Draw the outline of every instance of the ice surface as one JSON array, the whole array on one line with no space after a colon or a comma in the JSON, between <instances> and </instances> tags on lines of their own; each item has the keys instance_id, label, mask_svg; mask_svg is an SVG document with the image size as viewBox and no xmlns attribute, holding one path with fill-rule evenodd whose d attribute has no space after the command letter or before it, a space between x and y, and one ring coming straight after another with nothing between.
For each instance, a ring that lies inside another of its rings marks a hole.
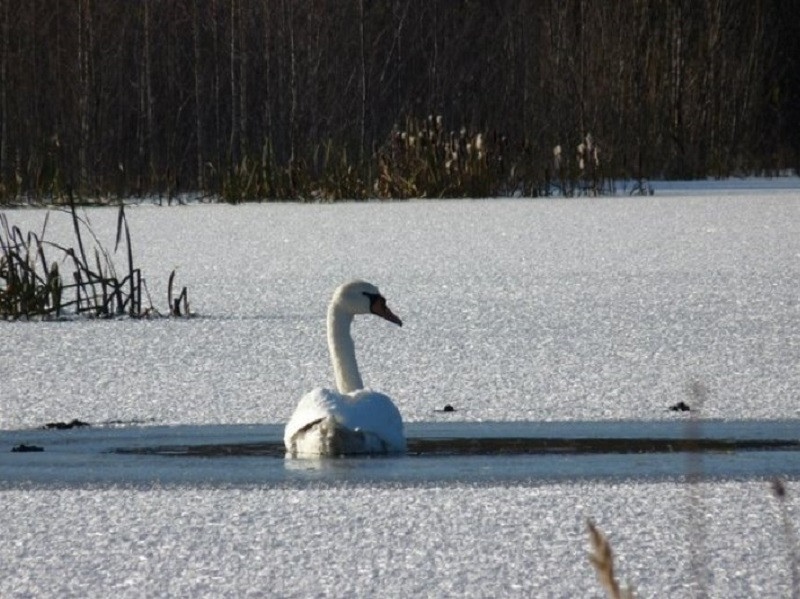
<instances>
[{"instance_id":1,"label":"ice surface","mask_svg":"<svg viewBox=\"0 0 800 599\"><path fill-rule=\"evenodd\" d=\"M137 265L143 269L155 307L166 309L166 281L174 266L199 317L191 320L1 323L0 372L3 390L0 429L34 426L53 420L146 420L162 424L285 423L302 394L332 381L325 340L325 316L328 299L339 282L358 276L377 284L405 325L401 330L371 316L356 319L353 332L364 383L393 397L406 421L428 421L445 403L455 406L459 420L571 420L671 418L666 408L680 400L693 404L686 387L695 379L709 389L700 414L717 418L798 418L800 379L800 192L792 193L579 199L432 201L330 205L198 205L178 208L132 207L128 210ZM116 211L103 208L86 211L100 239L113 249ZM72 244L71 221L65 213L51 214L47 236ZM38 230L44 218L41 209L9 212L11 223Z\"/></svg>"},{"instance_id":2,"label":"ice surface","mask_svg":"<svg viewBox=\"0 0 800 599\"><path fill-rule=\"evenodd\" d=\"M587 558L589 547L584 521L590 517L610 537L620 581L634 585L639 597L695 598L698 579L712 597L790 597L791 570L781 510L765 482L730 482L689 486L633 483L613 484L555 484L526 486L370 487L354 486L306 490L271 488L204 489L198 488L15 490L1 492L0 597L536 597L604 597ZM790 517L797 517L796 485L790 487Z\"/></svg>"},{"instance_id":3,"label":"ice surface","mask_svg":"<svg viewBox=\"0 0 800 599\"><path fill-rule=\"evenodd\" d=\"M285 423L302 393L331 381L324 330L326 303L337 284L356 276L376 283L405 324L401 330L375 318L358 319L353 330L365 383L393 397L407 422L649 420L685 418L666 409L682 399L702 418L739 419L800 419L800 190L699 190L674 188L647 198L435 201L330 205L131 206L128 210L136 264L143 269L155 306L165 311L167 277L175 267L198 318L0 324L0 452L20 430L55 421L135 421L153 425L256 425ZM793 589L783 515L797 530L797 480L789 481L785 515L763 480L725 480L690 486L678 480L607 483L588 481L512 484L338 484L304 488L247 484L222 488L191 484L47 486L13 483L0 486L0 597L446 596L603 597L586 556L585 518L592 517L611 538L620 576L645 597L693 597L698 576L713 597L789 596ZM116 210L101 208L85 211L106 248L113 249ZM71 222L66 214L53 213L46 238L72 244ZM43 210L15 210L6 213L23 231L42 227ZM703 398L687 390L697 380L709 391ZM435 411L447 403L455 413Z\"/></svg>"}]
</instances>

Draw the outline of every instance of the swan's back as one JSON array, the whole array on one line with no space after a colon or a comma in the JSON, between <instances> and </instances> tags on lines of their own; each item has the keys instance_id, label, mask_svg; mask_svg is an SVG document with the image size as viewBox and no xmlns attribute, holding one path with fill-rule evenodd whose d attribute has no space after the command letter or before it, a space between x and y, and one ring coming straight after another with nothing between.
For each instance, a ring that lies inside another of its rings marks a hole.
<instances>
[{"instance_id":1,"label":"swan's back","mask_svg":"<svg viewBox=\"0 0 800 599\"><path fill-rule=\"evenodd\" d=\"M381 393L369 390L361 390L346 394L342 394L330 389L316 388L302 397L294 413L285 428L284 441L288 452L293 455L326 456L385 453L401 453L407 450L401 415L389 397Z\"/></svg>"}]
</instances>

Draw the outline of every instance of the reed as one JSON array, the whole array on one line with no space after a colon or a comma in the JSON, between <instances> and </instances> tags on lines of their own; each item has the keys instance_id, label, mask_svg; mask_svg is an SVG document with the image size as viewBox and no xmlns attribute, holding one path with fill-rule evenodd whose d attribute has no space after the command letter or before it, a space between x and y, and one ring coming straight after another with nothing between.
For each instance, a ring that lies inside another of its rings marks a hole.
<instances>
[{"instance_id":1,"label":"reed","mask_svg":"<svg viewBox=\"0 0 800 599\"><path fill-rule=\"evenodd\" d=\"M348 159L348 152L346 147L337 147L331 139L316 148L314 162L319 165L319 176L316 184L310 184L313 188L312 197L326 201L353 200L362 200L367 198L369 194L368 186L365 182L364 168Z\"/></svg>"},{"instance_id":2,"label":"reed","mask_svg":"<svg viewBox=\"0 0 800 599\"><path fill-rule=\"evenodd\" d=\"M11 226L5 215L0 213L0 316L6 318L10 316L59 314L60 310L63 287L57 263L48 264L42 240L47 224L46 217L40 235L30 231L25 236L17 226Z\"/></svg>"},{"instance_id":3,"label":"reed","mask_svg":"<svg viewBox=\"0 0 800 599\"><path fill-rule=\"evenodd\" d=\"M184 286L176 299L173 296L173 288L176 271L173 270L170 275L168 281L168 304L171 316L187 316L192 315L189 308L187 288Z\"/></svg>"},{"instance_id":4,"label":"reed","mask_svg":"<svg viewBox=\"0 0 800 599\"><path fill-rule=\"evenodd\" d=\"M502 133L463 126L449 129L441 115L424 118L406 117L388 133L384 141L368 151L341 140L324 139L301 148L290 158L277 156L270 138L264 140L260 153L254 148L240 158L224 157L203 164L204 176L199 183L201 189L181 189L179 173L173 169L135 176L121 163L116 171L103 177L91 175L91 194L87 195L86 184L79 189L63 176L61 165L55 162L37 168L35 177L0 180L0 205L26 203L69 205L76 201L86 205L116 203L128 195L152 198L160 204L164 200L181 202L180 192L187 191L233 204L258 201L328 201L376 199L441 198L572 196L596 196L616 193L611 179L606 173L608 159L614 153L588 133L578 140L548 150L529 140L513 142ZM640 178L631 193L652 193L652 188Z\"/></svg>"},{"instance_id":5,"label":"reed","mask_svg":"<svg viewBox=\"0 0 800 599\"><path fill-rule=\"evenodd\" d=\"M498 194L505 179L504 164L505 138L494 136L490 144L483 132L470 132L465 128L447 133L445 129L442 116L431 116L424 120L407 118L403 127L394 127L386 143L377 151L376 158L378 175L373 187L375 194L382 198L404 198L487 197Z\"/></svg>"},{"instance_id":6,"label":"reed","mask_svg":"<svg viewBox=\"0 0 800 599\"><path fill-rule=\"evenodd\" d=\"M780 512L783 534L787 548L788 558L790 563L791 583L791 595L792 599L800 599L800 554L798 550L798 539L789 510L787 503L787 492L785 484L780 478L774 478L771 484L772 492L777 501Z\"/></svg>"},{"instance_id":7,"label":"reed","mask_svg":"<svg viewBox=\"0 0 800 599\"><path fill-rule=\"evenodd\" d=\"M631 588L622 589L616 579L614 568L613 552L610 544L606 537L591 520L587 520L587 527L589 532L591 551L589 559L595 570L598 580L610 599L634 599L634 594Z\"/></svg>"},{"instance_id":8,"label":"reed","mask_svg":"<svg viewBox=\"0 0 800 599\"><path fill-rule=\"evenodd\" d=\"M58 318L69 313L98 317L125 315L136 318L157 315L151 300L148 307L144 307L142 296L143 290L149 296L142 273L134 264L130 231L123 204L119 208L114 252L118 251L123 241L126 247L126 270L119 276L109 253L105 250L88 224L78 214L75 203L71 202L69 208L77 247L66 247L44 239L49 213L46 216L41 232L23 234L19 228L10 224L5 214L0 213L0 319ZM185 286L174 304L171 297L174 272L170 279L169 315L190 315ZM62 263L72 266L72 283L64 283L58 260L50 261L46 255L47 250L56 250ZM93 239L91 259L83 240L87 234Z\"/></svg>"},{"instance_id":9,"label":"reed","mask_svg":"<svg viewBox=\"0 0 800 599\"><path fill-rule=\"evenodd\" d=\"M220 186L214 191L222 201L234 204L251 201L328 201L376 199L497 197L502 196L595 196L615 193L612 182L605 175L600 144L589 133L576 145L574 154L562 150L560 145L553 150L552 163L538 163L532 145L527 142L515 147L503 134L461 128L457 131L447 129L442 117L431 115L424 119L407 117L402 124L394 127L383 144L375 148L371 156L354 156L347 145L327 139L308 149L308 153L281 163L276 157L269 139L264 142L260 157L245 157L238 163L228 167L209 166L212 173L223 172L223 177L209 177Z\"/></svg>"},{"instance_id":10,"label":"reed","mask_svg":"<svg viewBox=\"0 0 800 599\"><path fill-rule=\"evenodd\" d=\"M611 544L602 532L592 521L587 519L587 525L591 548L591 552L588 557L595 570L598 580L610 599L632 599L636 596L631 588L622 589L617 581L614 566L614 559ZM800 599L800 545L788 505L787 498L788 493L784 481L775 477L770 483L771 491L777 502L781 520L781 526L787 552L791 582L791 599ZM697 570L697 564L693 562L690 566L696 587L695 592L696 596L704 597L708 595L704 577ZM693 382L690 387L691 393L702 394L706 392L701 383ZM691 523L694 528L702 517L699 513L692 513ZM691 541L693 545L698 541L695 536Z\"/></svg>"}]
</instances>

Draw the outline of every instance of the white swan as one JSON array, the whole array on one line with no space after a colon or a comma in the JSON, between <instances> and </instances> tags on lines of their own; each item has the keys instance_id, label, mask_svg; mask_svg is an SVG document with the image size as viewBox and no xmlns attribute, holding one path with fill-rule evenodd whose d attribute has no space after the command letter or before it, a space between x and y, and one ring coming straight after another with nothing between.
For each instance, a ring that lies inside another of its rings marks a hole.
<instances>
[{"instance_id":1,"label":"white swan","mask_svg":"<svg viewBox=\"0 0 800 599\"><path fill-rule=\"evenodd\" d=\"M406 443L401 415L391 399L382 393L364 389L356 360L354 343L350 331L354 315L372 313L400 326L403 322L387 307L385 299L374 285L357 280L342 285L336 289L329 305L327 317L327 340L332 362L337 390L317 388L303 396L285 428L284 441L288 453L294 456L330 456L352 454L399 453L406 451Z\"/></svg>"}]
</instances>

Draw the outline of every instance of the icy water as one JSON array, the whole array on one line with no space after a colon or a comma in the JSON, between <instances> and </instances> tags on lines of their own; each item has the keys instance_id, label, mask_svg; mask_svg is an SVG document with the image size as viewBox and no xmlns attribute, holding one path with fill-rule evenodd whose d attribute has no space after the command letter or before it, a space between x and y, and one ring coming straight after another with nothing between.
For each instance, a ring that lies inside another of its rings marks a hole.
<instances>
[{"instance_id":1,"label":"icy water","mask_svg":"<svg viewBox=\"0 0 800 599\"><path fill-rule=\"evenodd\" d=\"M177 267L177 285L186 285L196 318L0 324L0 597L598 597L603 595L587 558L586 518L592 518L611 538L619 577L644 597L784 597L797 595L800 397L800 182L789 180L657 185L654 197L298 205L129 207L136 266L142 267L155 308L165 311L168 274ZM337 284L357 276L377 284L405 325L400 329L377 319L357 319L353 329L364 382L394 398L406 422L411 451L405 457L286 461L279 446L282 428L302 394L331 380L324 330L326 303ZM85 211L102 244L114 246L115 209ZM71 245L71 220L57 211L51 215L46 238ZM11 223L38 232L45 217L42 209L7 211ZM77 419L93 424L87 429L41 430L42 424ZM785 481L785 496L775 497L773 480ZM690 412L667 409L683 400Z\"/></svg>"},{"instance_id":2,"label":"icy water","mask_svg":"<svg viewBox=\"0 0 800 599\"><path fill-rule=\"evenodd\" d=\"M117 425L92 429L17 431L0 434L6 452L0 454L0 480L6 488L28 483L51 487L170 483L223 487L233 485L271 485L304 487L310 483L371 485L472 483L499 484L588 480L668 480L691 476L706 479L788 477L800 476L800 422L795 421L681 422L464 423L415 423L408 426L409 452L402 456L325 459L294 459L285 456L281 425L247 425L158 427L137 428Z\"/></svg>"}]
</instances>

